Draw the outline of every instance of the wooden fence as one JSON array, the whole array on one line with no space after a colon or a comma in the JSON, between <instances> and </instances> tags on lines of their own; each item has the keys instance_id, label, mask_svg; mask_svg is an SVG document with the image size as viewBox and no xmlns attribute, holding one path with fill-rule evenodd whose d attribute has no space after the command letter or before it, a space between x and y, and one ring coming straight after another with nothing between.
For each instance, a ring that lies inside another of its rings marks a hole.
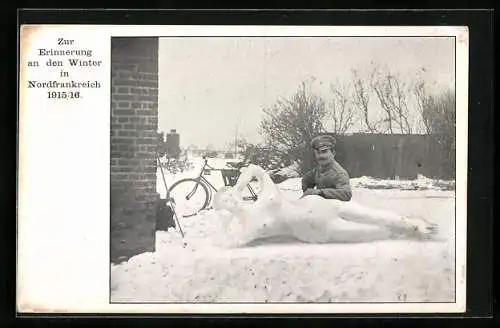
<instances>
[{"instance_id":1,"label":"wooden fence","mask_svg":"<svg viewBox=\"0 0 500 328\"><path fill-rule=\"evenodd\" d=\"M449 179L455 179L455 150L440 144L437 138L426 135L421 135L353 134L355 135L336 136L337 141L336 154L337 161L345 167L351 177L367 176L392 179L398 177L402 179L414 179L418 173L430 178ZM310 160L308 166L313 165ZM306 155L311 158L311 154Z\"/></svg>"}]
</instances>

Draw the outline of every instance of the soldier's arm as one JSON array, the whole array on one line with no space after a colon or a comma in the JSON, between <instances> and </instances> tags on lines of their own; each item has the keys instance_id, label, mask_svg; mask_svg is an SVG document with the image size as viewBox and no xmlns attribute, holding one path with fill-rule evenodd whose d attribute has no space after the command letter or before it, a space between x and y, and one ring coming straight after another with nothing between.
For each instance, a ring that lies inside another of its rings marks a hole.
<instances>
[{"instance_id":1,"label":"soldier's arm","mask_svg":"<svg viewBox=\"0 0 500 328\"><path fill-rule=\"evenodd\" d=\"M323 188L319 191L321 196L327 199L335 199L343 201L350 201L352 197L352 192L349 180L349 176L343 173L339 173L337 177L336 182L335 188Z\"/></svg>"},{"instance_id":2,"label":"soldier's arm","mask_svg":"<svg viewBox=\"0 0 500 328\"><path fill-rule=\"evenodd\" d=\"M311 170L304 175L302 179L302 191L304 192L306 189L315 187L314 174L314 170Z\"/></svg>"}]
</instances>

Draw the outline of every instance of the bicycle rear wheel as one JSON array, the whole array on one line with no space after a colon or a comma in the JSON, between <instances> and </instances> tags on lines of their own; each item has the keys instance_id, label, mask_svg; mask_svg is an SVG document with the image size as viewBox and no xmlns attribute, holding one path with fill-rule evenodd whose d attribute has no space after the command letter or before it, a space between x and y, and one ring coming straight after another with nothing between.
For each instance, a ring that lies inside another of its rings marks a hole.
<instances>
[{"instance_id":1,"label":"bicycle rear wheel","mask_svg":"<svg viewBox=\"0 0 500 328\"><path fill-rule=\"evenodd\" d=\"M178 215L182 217L189 217L195 215L200 211L206 208L210 199L209 189L203 183L198 180L190 178L182 179L174 183L169 189L170 197L174 199L176 205L175 208Z\"/></svg>"}]
</instances>

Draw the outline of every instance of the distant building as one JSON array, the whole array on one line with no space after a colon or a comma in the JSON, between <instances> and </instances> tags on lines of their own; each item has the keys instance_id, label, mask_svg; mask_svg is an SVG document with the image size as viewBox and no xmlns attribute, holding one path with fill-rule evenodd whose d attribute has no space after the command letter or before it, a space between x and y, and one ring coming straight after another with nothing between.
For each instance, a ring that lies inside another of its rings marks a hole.
<instances>
[{"instance_id":1,"label":"distant building","mask_svg":"<svg viewBox=\"0 0 500 328\"><path fill-rule=\"evenodd\" d=\"M166 139L166 152L168 157L173 158L179 158L181 152L180 147L180 137L178 133L177 133L175 129L171 129L169 133L167 134Z\"/></svg>"}]
</instances>

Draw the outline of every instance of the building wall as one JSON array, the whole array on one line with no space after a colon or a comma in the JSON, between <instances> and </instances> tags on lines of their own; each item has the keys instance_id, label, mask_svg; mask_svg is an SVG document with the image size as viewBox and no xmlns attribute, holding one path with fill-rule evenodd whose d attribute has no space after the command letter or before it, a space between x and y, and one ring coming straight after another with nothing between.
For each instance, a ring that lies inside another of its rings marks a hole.
<instances>
[{"instance_id":1,"label":"building wall","mask_svg":"<svg viewBox=\"0 0 500 328\"><path fill-rule=\"evenodd\" d=\"M111 59L112 64L111 117L111 235L111 260L126 259L134 255L147 251L154 251L155 235L156 201L159 196L156 191L156 166L158 119L158 38L141 38L112 38Z\"/></svg>"}]
</instances>

